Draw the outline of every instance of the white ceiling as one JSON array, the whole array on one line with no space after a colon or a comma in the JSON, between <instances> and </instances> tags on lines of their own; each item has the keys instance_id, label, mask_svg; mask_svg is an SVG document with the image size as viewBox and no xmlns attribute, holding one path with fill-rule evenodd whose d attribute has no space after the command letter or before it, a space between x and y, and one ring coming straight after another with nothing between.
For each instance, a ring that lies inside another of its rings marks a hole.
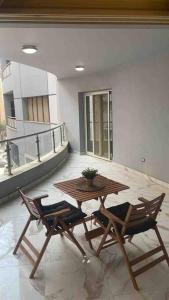
<instances>
[{"instance_id":1,"label":"white ceiling","mask_svg":"<svg viewBox=\"0 0 169 300\"><path fill-rule=\"evenodd\" d=\"M83 74L108 70L119 65L133 62L144 59L146 57L163 53L167 53L169 50L169 30L167 27L163 28L135 28L131 27L125 28L115 26L114 28L91 28L87 27L75 28L19 28L9 28L0 27L0 58L7 59L30 65L46 70L55 74L59 78L78 76L82 74L74 70L75 65L85 65L86 69ZM39 51L33 55L22 54L21 49L24 44L30 44L37 45Z\"/></svg>"}]
</instances>

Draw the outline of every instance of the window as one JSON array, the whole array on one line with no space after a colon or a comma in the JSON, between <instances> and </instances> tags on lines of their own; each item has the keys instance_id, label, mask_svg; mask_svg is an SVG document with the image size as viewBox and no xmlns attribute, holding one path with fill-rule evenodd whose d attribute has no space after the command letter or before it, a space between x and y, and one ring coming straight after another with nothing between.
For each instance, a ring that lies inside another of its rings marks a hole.
<instances>
[{"instance_id":1,"label":"window","mask_svg":"<svg viewBox=\"0 0 169 300\"><path fill-rule=\"evenodd\" d=\"M11 66L10 61L9 64L8 62L2 71L2 79L4 79L8 77L9 75L10 77L11 71Z\"/></svg>"},{"instance_id":2,"label":"window","mask_svg":"<svg viewBox=\"0 0 169 300\"><path fill-rule=\"evenodd\" d=\"M15 118L15 107L14 100L11 100L11 117Z\"/></svg>"},{"instance_id":3,"label":"window","mask_svg":"<svg viewBox=\"0 0 169 300\"><path fill-rule=\"evenodd\" d=\"M36 97L31 97L26 99L27 103L28 119L30 121L44 122L48 123L50 122L49 109L49 101L48 96L40 96Z\"/></svg>"}]
</instances>

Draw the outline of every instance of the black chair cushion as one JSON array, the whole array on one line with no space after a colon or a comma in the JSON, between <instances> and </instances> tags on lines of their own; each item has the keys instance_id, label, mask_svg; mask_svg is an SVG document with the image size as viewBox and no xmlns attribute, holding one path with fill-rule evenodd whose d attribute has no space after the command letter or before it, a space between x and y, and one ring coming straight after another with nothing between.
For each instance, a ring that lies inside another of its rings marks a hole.
<instances>
[{"instance_id":1,"label":"black chair cushion","mask_svg":"<svg viewBox=\"0 0 169 300\"><path fill-rule=\"evenodd\" d=\"M75 207L69 203L65 201L62 201L51 205L41 205L41 210L42 210L44 214L48 214L54 212L59 211L63 209L68 208L71 210L63 215L65 216L59 217L68 225L70 225L75 223L79 221L88 215L84 214L81 209ZM50 217L46 219L48 220L47 221L50 226L52 226L53 225L54 217Z\"/></svg>"},{"instance_id":2,"label":"black chair cushion","mask_svg":"<svg viewBox=\"0 0 169 300\"><path fill-rule=\"evenodd\" d=\"M108 211L116 216L122 220L125 220L126 215L129 207L130 205L130 203L126 202L125 203L115 206L108 208L107 209ZM103 215L100 211L96 211L92 213L94 214L94 215L99 221L101 223L106 227L107 227L109 221L107 217Z\"/></svg>"},{"instance_id":3,"label":"black chair cushion","mask_svg":"<svg viewBox=\"0 0 169 300\"><path fill-rule=\"evenodd\" d=\"M131 227L126 230L125 234L130 235L131 235L146 231L154 227L157 223L156 221L149 217L147 217L143 222ZM107 209L109 212L113 214L119 218L123 221L124 221L128 211L130 204L129 202L125 202L125 203L115 206L111 207ZM103 215L100 211L96 211L93 213L96 218L101 223L106 227L107 227L109 221L107 217ZM122 225L118 224L117 225L119 232L122 228Z\"/></svg>"},{"instance_id":4,"label":"black chair cushion","mask_svg":"<svg viewBox=\"0 0 169 300\"><path fill-rule=\"evenodd\" d=\"M142 222L132 227L127 229L126 232L127 235L132 235L147 231L148 230L154 228L157 223L155 220L149 217L147 217L146 220L145 220Z\"/></svg>"}]
</instances>

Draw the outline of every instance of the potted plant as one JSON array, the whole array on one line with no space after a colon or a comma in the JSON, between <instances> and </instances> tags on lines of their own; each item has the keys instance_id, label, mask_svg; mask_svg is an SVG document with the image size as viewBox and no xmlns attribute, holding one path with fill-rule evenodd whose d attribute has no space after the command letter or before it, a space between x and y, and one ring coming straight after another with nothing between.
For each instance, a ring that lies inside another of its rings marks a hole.
<instances>
[{"instance_id":1,"label":"potted plant","mask_svg":"<svg viewBox=\"0 0 169 300\"><path fill-rule=\"evenodd\" d=\"M82 175L86 180L88 186L93 186L93 181L96 176L97 176L98 172L98 170L93 168L86 168L86 169L82 171Z\"/></svg>"}]
</instances>

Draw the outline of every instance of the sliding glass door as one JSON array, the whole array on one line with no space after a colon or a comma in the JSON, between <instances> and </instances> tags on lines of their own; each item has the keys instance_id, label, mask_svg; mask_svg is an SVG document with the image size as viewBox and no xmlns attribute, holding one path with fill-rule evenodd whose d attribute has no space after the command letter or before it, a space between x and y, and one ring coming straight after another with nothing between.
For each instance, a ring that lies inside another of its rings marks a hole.
<instances>
[{"instance_id":1,"label":"sliding glass door","mask_svg":"<svg viewBox=\"0 0 169 300\"><path fill-rule=\"evenodd\" d=\"M98 92L87 94L85 96L85 118L86 122L85 126L86 130L86 149L87 153L93 155L101 157L108 159L112 159L112 100L110 91L103 92Z\"/></svg>"}]
</instances>

